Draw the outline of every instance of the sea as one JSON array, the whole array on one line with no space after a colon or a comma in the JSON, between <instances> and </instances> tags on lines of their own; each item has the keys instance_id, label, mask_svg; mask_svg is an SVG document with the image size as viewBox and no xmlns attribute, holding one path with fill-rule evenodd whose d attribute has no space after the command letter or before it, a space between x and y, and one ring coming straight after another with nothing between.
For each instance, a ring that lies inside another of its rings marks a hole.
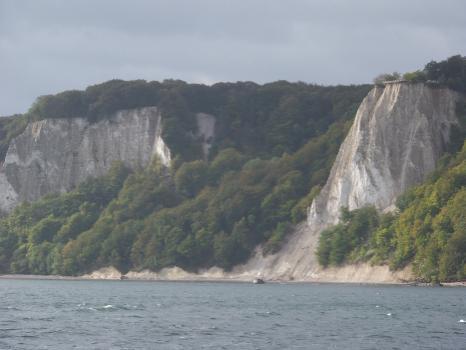
<instances>
[{"instance_id":1,"label":"sea","mask_svg":"<svg viewBox=\"0 0 466 350\"><path fill-rule=\"evenodd\" d=\"M4 280L0 281L0 349L237 349L466 349L466 288L418 287L394 285L382 285L271 283L256 285L249 283L178 282L32 280Z\"/></svg>"}]
</instances>

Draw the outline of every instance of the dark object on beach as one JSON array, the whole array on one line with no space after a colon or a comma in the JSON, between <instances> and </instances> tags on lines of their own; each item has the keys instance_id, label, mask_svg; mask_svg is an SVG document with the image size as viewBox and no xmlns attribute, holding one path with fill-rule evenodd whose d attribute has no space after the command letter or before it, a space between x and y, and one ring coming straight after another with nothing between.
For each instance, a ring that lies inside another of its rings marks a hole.
<instances>
[{"instance_id":1,"label":"dark object on beach","mask_svg":"<svg viewBox=\"0 0 466 350\"><path fill-rule=\"evenodd\" d=\"M253 283L256 284L265 284L265 281L264 280L260 278L257 278L253 280Z\"/></svg>"},{"instance_id":2,"label":"dark object on beach","mask_svg":"<svg viewBox=\"0 0 466 350\"><path fill-rule=\"evenodd\" d=\"M120 280L126 280L129 278L127 276L123 275L121 275L120 278Z\"/></svg>"}]
</instances>

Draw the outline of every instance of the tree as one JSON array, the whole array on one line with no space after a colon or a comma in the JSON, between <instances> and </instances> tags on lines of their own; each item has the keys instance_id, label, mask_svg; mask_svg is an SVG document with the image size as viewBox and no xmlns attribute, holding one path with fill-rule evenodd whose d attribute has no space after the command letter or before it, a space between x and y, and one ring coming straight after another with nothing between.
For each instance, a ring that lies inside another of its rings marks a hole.
<instances>
[{"instance_id":1,"label":"tree","mask_svg":"<svg viewBox=\"0 0 466 350\"><path fill-rule=\"evenodd\" d=\"M178 170L175 175L175 182L176 190L180 193L188 197L192 197L198 193L202 188L206 182L208 168L206 163L202 160L192 161L193 162L184 163Z\"/></svg>"},{"instance_id":2,"label":"tree","mask_svg":"<svg viewBox=\"0 0 466 350\"><path fill-rule=\"evenodd\" d=\"M218 153L209 166L209 178L212 183L216 184L220 181L221 176L230 171L238 171L242 166L246 160L246 157L233 148L226 148Z\"/></svg>"},{"instance_id":3,"label":"tree","mask_svg":"<svg viewBox=\"0 0 466 350\"><path fill-rule=\"evenodd\" d=\"M29 235L29 241L34 244L41 243L45 241L51 241L60 228L63 223L63 219L56 218L52 215L50 215L43 219L31 228Z\"/></svg>"}]
</instances>

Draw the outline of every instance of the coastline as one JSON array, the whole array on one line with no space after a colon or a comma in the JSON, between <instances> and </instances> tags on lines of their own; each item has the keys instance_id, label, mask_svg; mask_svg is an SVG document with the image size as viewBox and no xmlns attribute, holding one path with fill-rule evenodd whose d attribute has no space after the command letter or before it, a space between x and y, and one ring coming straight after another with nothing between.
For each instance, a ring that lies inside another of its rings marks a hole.
<instances>
[{"instance_id":1,"label":"coastline","mask_svg":"<svg viewBox=\"0 0 466 350\"><path fill-rule=\"evenodd\" d=\"M166 282L213 283L252 283L253 279L247 278L230 278L198 277L192 276L185 278L136 278L126 277L122 279L118 278L100 277L90 277L90 275L76 276L50 275L7 274L0 275L0 280L49 280L54 281L58 280L63 281L110 281L133 282L137 281L142 282ZM363 285L384 285L420 287L466 287L466 281L446 282L435 285L423 282L402 281L382 282L335 280L285 280L275 279L269 280L265 279L267 284L312 284L316 285L325 284L340 284Z\"/></svg>"}]
</instances>

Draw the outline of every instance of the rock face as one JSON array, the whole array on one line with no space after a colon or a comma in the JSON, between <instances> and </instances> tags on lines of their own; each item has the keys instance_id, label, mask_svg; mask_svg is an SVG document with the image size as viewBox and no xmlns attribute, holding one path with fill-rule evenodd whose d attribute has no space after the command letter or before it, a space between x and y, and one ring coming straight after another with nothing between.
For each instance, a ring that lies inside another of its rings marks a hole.
<instances>
[{"instance_id":1,"label":"rock face","mask_svg":"<svg viewBox=\"0 0 466 350\"><path fill-rule=\"evenodd\" d=\"M424 84L396 83L374 88L362 102L357 112L353 126L341 147L326 184L309 209L307 222L301 224L281 251L274 255L263 257L259 253L244 266L238 268L237 273L259 274L271 278L291 278L301 280L325 280L325 272L318 267L315 251L317 247L319 234L322 230L338 222L341 207L347 207L352 210L368 205L374 205L380 210L390 210L394 205L396 198L409 188L423 181L429 173L433 171L449 140L450 126L457 123L455 111L458 94L446 88L432 88Z\"/></svg>"},{"instance_id":2,"label":"rock face","mask_svg":"<svg viewBox=\"0 0 466 350\"><path fill-rule=\"evenodd\" d=\"M214 116L204 113L197 113L196 116L198 131L197 135L200 139L202 143L202 149L204 158L207 159L209 155L209 152L211 147L215 132L215 128L216 120Z\"/></svg>"},{"instance_id":3,"label":"rock face","mask_svg":"<svg viewBox=\"0 0 466 350\"><path fill-rule=\"evenodd\" d=\"M339 152L327 183L310 208L308 218L310 227L318 222L325 225L338 223L340 207L347 207L351 210L367 205L374 205L380 210L390 209L398 196L411 187L423 181L435 168L437 162L449 141L450 125L458 123L455 112L458 95L449 89L432 88L424 84L397 83L374 88L363 101L357 113L355 121Z\"/></svg>"},{"instance_id":4,"label":"rock face","mask_svg":"<svg viewBox=\"0 0 466 350\"><path fill-rule=\"evenodd\" d=\"M84 119L49 119L30 123L22 134L11 142L4 162L0 169L0 211L8 212L21 201L34 201L46 194L54 192L67 192L89 177L103 176L110 168L114 161L121 161L133 169L147 166L154 155L157 155L162 163L168 167L171 158L170 151L161 137L161 115L157 107L146 107L140 109L120 111L110 118L96 123L90 123Z\"/></svg>"}]
</instances>

